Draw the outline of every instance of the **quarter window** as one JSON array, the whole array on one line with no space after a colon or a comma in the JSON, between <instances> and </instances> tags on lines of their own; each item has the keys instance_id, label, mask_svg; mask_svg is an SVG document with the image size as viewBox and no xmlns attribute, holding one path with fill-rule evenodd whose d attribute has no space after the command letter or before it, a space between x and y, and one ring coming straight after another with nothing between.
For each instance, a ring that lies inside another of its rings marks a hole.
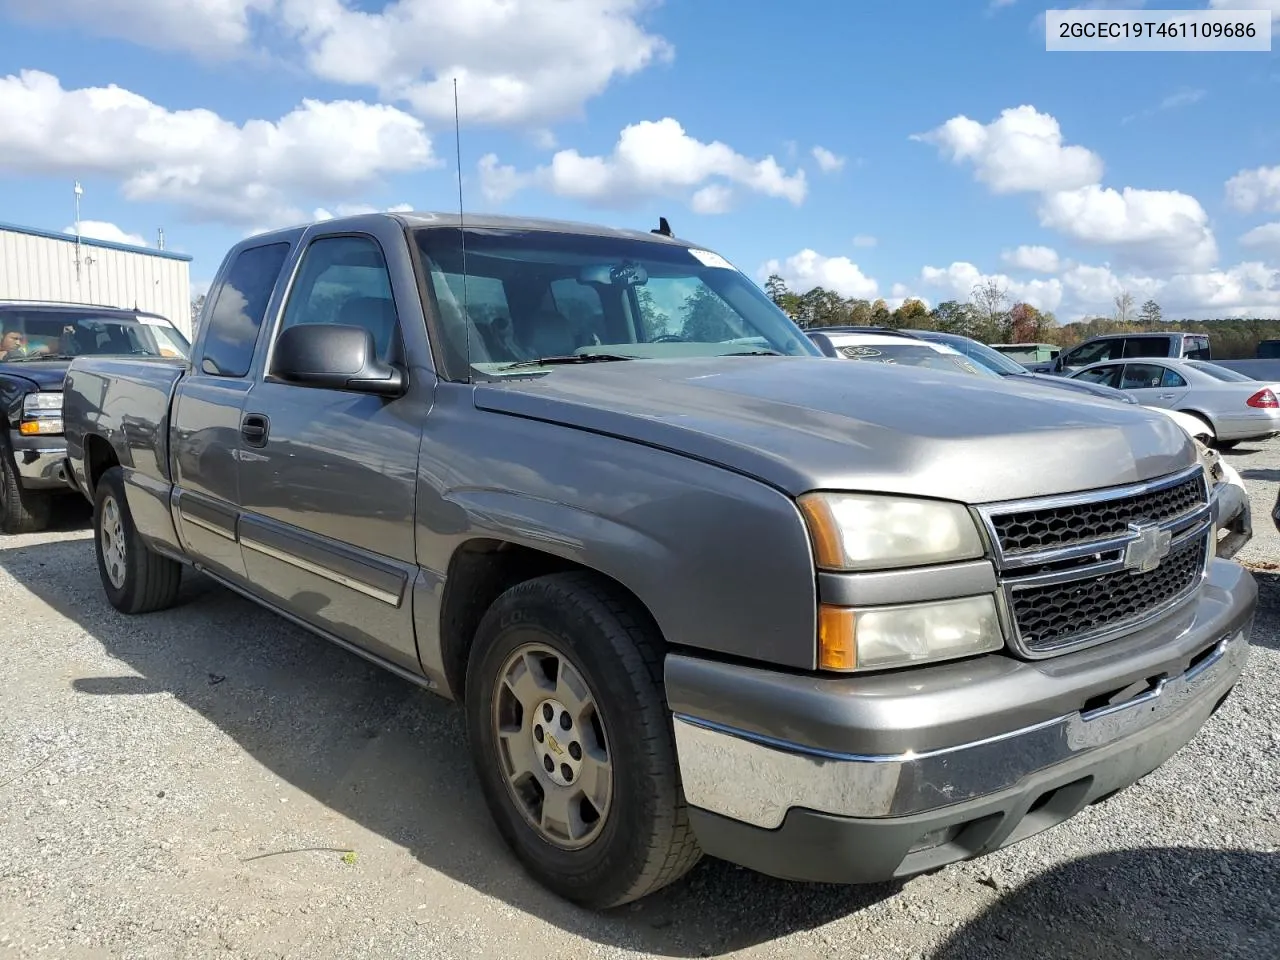
<instances>
[{"instance_id":1,"label":"quarter window","mask_svg":"<svg viewBox=\"0 0 1280 960\"><path fill-rule=\"evenodd\" d=\"M203 346L202 372L213 376L242 377L248 373L262 322L279 274L290 248L289 243L275 243L244 249L238 254L216 296L208 321L208 327Z\"/></svg>"},{"instance_id":2,"label":"quarter window","mask_svg":"<svg viewBox=\"0 0 1280 960\"><path fill-rule=\"evenodd\" d=\"M398 331L396 310L386 263L379 245L367 236L340 236L314 239L304 254L300 270L287 304L281 330L299 324L338 324L362 327L372 334L378 358L385 362L390 359Z\"/></svg>"},{"instance_id":3,"label":"quarter window","mask_svg":"<svg viewBox=\"0 0 1280 960\"><path fill-rule=\"evenodd\" d=\"M1179 388L1187 386L1187 381L1177 372L1169 368L1165 368L1160 386L1163 388Z\"/></svg>"}]
</instances>

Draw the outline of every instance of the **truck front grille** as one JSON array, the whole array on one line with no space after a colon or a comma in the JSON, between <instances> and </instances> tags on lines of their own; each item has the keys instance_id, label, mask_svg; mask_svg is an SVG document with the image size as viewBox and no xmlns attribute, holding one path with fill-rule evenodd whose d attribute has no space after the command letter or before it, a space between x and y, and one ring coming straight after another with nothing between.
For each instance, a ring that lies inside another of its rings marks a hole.
<instances>
[{"instance_id":1,"label":"truck front grille","mask_svg":"<svg viewBox=\"0 0 1280 960\"><path fill-rule=\"evenodd\" d=\"M1156 481L1060 497L979 507L994 549L1007 629L1014 651L1028 658L1045 658L1109 640L1173 610L1193 595L1207 573L1211 557L1212 522L1204 468L1199 466Z\"/></svg>"},{"instance_id":2,"label":"truck front grille","mask_svg":"<svg viewBox=\"0 0 1280 960\"><path fill-rule=\"evenodd\" d=\"M1118 498L1021 511L993 517L995 534L1002 552L1007 555L1041 551L1046 549L1124 535L1130 523L1171 520L1193 511L1204 503L1204 481L1196 475L1169 487Z\"/></svg>"},{"instance_id":3,"label":"truck front grille","mask_svg":"<svg viewBox=\"0 0 1280 960\"><path fill-rule=\"evenodd\" d=\"M1101 630L1117 629L1144 620L1154 611L1162 610L1199 584L1204 572L1208 537L1201 535L1186 540L1167 556L1156 569L1147 573L1118 572L1081 580L1013 590L1010 597L1011 614L1021 641L1027 649L1037 653L1047 653L1072 644L1076 638Z\"/></svg>"}]
</instances>

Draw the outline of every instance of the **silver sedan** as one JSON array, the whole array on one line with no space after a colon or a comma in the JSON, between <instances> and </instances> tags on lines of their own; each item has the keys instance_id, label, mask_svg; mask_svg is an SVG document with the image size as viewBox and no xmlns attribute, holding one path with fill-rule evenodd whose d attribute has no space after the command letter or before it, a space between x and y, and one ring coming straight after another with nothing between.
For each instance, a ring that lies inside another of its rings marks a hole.
<instances>
[{"instance_id":1,"label":"silver sedan","mask_svg":"<svg viewBox=\"0 0 1280 960\"><path fill-rule=\"evenodd\" d=\"M1125 361L1103 361L1087 366L1070 375L1074 379L1111 386L1131 394L1143 405L1162 407L1192 415L1204 423L1219 449L1229 449L1241 441L1267 439L1280 433L1280 385L1252 379L1209 361L1165 358L1144 358Z\"/></svg>"}]
</instances>

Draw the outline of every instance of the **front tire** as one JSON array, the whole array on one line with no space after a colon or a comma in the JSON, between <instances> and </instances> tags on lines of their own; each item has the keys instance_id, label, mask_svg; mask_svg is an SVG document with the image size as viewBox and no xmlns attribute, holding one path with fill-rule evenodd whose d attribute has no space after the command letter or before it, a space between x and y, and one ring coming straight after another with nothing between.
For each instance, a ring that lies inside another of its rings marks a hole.
<instances>
[{"instance_id":1,"label":"front tire","mask_svg":"<svg viewBox=\"0 0 1280 960\"><path fill-rule=\"evenodd\" d=\"M50 520L52 509L52 495L41 491L27 490L22 486L14 460L14 455L6 440L0 443L0 531L6 534L36 533L46 529Z\"/></svg>"},{"instance_id":2,"label":"front tire","mask_svg":"<svg viewBox=\"0 0 1280 960\"><path fill-rule=\"evenodd\" d=\"M117 609L127 614L140 614L168 608L175 602L181 583L182 565L150 549L138 534L127 503L122 469L117 466L107 470L98 481L95 493L94 519L95 549L101 580L109 602Z\"/></svg>"},{"instance_id":3,"label":"front tire","mask_svg":"<svg viewBox=\"0 0 1280 960\"><path fill-rule=\"evenodd\" d=\"M682 877L702 856L691 830L679 777L671 723L662 688L662 640L647 614L626 594L591 573L552 574L519 584L502 594L482 618L469 659L464 696L468 738L486 802L501 835L527 870L541 883L569 901L601 910L640 898Z\"/></svg>"}]
</instances>

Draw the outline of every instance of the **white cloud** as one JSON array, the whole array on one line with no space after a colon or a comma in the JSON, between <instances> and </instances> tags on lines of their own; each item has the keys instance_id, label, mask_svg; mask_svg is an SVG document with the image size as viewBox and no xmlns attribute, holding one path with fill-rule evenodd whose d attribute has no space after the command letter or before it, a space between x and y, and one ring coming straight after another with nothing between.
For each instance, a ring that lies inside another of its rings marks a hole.
<instances>
[{"instance_id":1,"label":"white cloud","mask_svg":"<svg viewBox=\"0 0 1280 960\"><path fill-rule=\"evenodd\" d=\"M1239 238L1239 242L1242 247L1273 253L1280 258L1280 222L1273 222L1253 228Z\"/></svg>"},{"instance_id":2,"label":"white cloud","mask_svg":"<svg viewBox=\"0 0 1280 960\"><path fill-rule=\"evenodd\" d=\"M761 280L772 274L779 274L791 289L803 293L819 286L833 291L846 298L874 299L877 295L878 285L874 279L866 276L856 264L846 257L827 257L811 249L805 249L783 260L770 259L759 270Z\"/></svg>"},{"instance_id":3,"label":"white cloud","mask_svg":"<svg viewBox=\"0 0 1280 960\"><path fill-rule=\"evenodd\" d=\"M1140 190L1127 187L1119 191L1094 184L1074 190L1056 192L1045 197L1039 208L1040 223L1083 242L1114 247L1126 258L1141 265L1179 269L1205 269L1217 260L1217 246L1204 209L1194 197L1175 191Z\"/></svg>"},{"instance_id":4,"label":"white cloud","mask_svg":"<svg viewBox=\"0 0 1280 960\"><path fill-rule=\"evenodd\" d=\"M789 174L771 155L759 160L748 159L720 141L704 143L688 135L676 120L668 117L658 121L643 121L625 127L609 156L584 156L572 148L555 153L549 164L524 173L500 162L495 154L486 154L478 163L482 193L491 202L501 202L525 187L536 186L561 196L602 206L624 207L650 197L683 197L700 213L722 212L728 204L730 185L800 205L807 194L807 183L803 169Z\"/></svg>"},{"instance_id":5,"label":"white cloud","mask_svg":"<svg viewBox=\"0 0 1280 960\"><path fill-rule=\"evenodd\" d=\"M254 18L276 8L276 0L38 0L0 0L0 9L29 21L53 24L74 23L100 35L113 37L152 47L190 52L202 57L227 57L242 51L250 45Z\"/></svg>"},{"instance_id":6,"label":"white cloud","mask_svg":"<svg viewBox=\"0 0 1280 960\"><path fill-rule=\"evenodd\" d=\"M1226 192L1228 201L1233 207L1242 212L1250 212L1260 209L1280 212L1280 165L1270 167L1260 167L1250 170L1242 170L1226 182Z\"/></svg>"},{"instance_id":7,"label":"white cloud","mask_svg":"<svg viewBox=\"0 0 1280 960\"><path fill-rule=\"evenodd\" d=\"M693 212L710 215L727 213L731 208L733 199L732 190L723 184L713 183L696 191L689 202Z\"/></svg>"},{"instance_id":8,"label":"white cloud","mask_svg":"<svg viewBox=\"0 0 1280 960\"><path fill-rule=\"evenodd\" d=\"M385 175L422 169L435 164L430 141L420 121L392 107L361 102L307 100L278 121L251 120L239 126L206 109L170 111L118 86L64 90L56 77L36 70L0 78L0 169L29 174L103 175L120 179L124 195L131 200L172 202L194 217L243 224L273 220L302 200L341 200L356 189L376 182Z\"/></svg>"},{"instance_id":9,"label":"white cloud","mask_svg":"<svg viewBox=\"0 0 1280 960\"><path fill-rule=\"evenodd\" d=\"M855 247L864 248L870 248L878 245L878 239L874 236L867 234L859 234L854 236L852 242Z\"/></svg>"},{"instance_id":10,"label":"white cloud","mask_svg":"<svg viewBox=\"0 0 1280 960\"><path fill-rule=\"evenodd\" d=\"M945 268L926 266L922 268L920 279L925 285L941 289L945 295L939 299L952 299L964 302L970 299L975 287L993 281L1007 292L1010 306L1016 302L1025 302L1043 311L1057 310L1062 298L1062 283L1056 278L1045 280L1038 279L1024 282L1015 280L1003 274L984 274L971 262L954 262Z\"/></svg>"},{"instance_id":11,"label":"white cloud","mask_svg":"<svg viewBox=\"0 0 1280 960\"><path fill-rule=\"evenodd\" d=\"M1033 245L1021 245L1012 250L1004 250L1001 256L1003 261L1014 268L1043 273L1056 273L1060 266L1059 256L1055 250L1047 246Z\"/></svg>"},{"instance_id":12,"label":"white cloud","mask_svg":"<svg viewBox=\"0 0 1280 960\"><path fill-rule=\"evenodd\" d=\"M821 146L815 145L812 149L812 154L822 172L831 173L841 170L845 164L845 158L837 155L833 152Z\"/></svg>"},{"instance_id":13,"label":"white cloud","mask_svg":"<svg viewBox=\"0 0 1280 960\"><path fill-rule=\"evenodd\" d=\"M374 88L385 98L405 101L426 118L453 121L453 79L457 77L460 115L464 121L506 124L544 123L579 114L585 101L603 92L610 82L671 58L673 50L666 40L645 30L638 19L649 5L648 0L471 0L395 0L376 12L359 9L351 0L279 0L283 27L301 42L310 71L325 80Z\"/></svg>"},{"instance_id":14,"label":"white cloud","mask_svg":"<svg viewBox=\"0 0 1280 960\"><path fill-rule=\"evenodd\" d=\"M1033 106L1023 105L1004 110L997 119L985 125L962 115L954 117L929 133L913 135L913 139L933 144L954 163L973 163L976 177L995 193L1038 192L1073 189L1100 181L1104 165L1097 155L1084 147L1064 144L1060 126L1053 116L1038 112Z\"/></svg>"},{"instance_id":15,"label":"white cloud","mask_svg":"<svg viewBox=\"0 0 1280 960\"><path fill-rule=\"evenodd\" d=\"M1123 291L1131 293L1139 304L1149 298L1156 299L1166 317L1191 319L1236 316L1280 317L1280 271L1256 262L1245 262L1226 269L1177 273L1163 278L1131 273L1117 274L1108 266L1076 266L1062 275L1070 300L1070 319L1099 314L1108 315L1114 310L1114 298Z\"/></svg>"},{"instance_id":16,"label":"white cloud","mask_svg":"<svg viewBox=\"0 0 1280 960\"><path fill-rule=\"evenodd\" d=\"M80 225L80 236L87 238L122 244L137 246L146 246L147 242L141 235L127 232L113 223L93 220L81 220ZM75 224L65 227L63 232L74 236L76 232Z\"/></svg>"},{"instance_id":17,"label":"white cloud","mask_svg":"<svg viewBox=\"0 0 1280 960\"><path fill-rule=\"evenodd\" d=\"M0 7L34 21L75 24L96 33L154 47L225 58L245 55L281 36L297 43L308 70L321 80L375 89L384 99L406 102L424 118L453 121L453 79L458 81L461 118L465 121L508 124L538 124L579 115L585 102L603 92L612 81L673 58L672 45L645 29L640 20L653 3L649 0L395 0L373 4L354 0L38 0L0 0Z\"/></svg>"}]
</instances>

